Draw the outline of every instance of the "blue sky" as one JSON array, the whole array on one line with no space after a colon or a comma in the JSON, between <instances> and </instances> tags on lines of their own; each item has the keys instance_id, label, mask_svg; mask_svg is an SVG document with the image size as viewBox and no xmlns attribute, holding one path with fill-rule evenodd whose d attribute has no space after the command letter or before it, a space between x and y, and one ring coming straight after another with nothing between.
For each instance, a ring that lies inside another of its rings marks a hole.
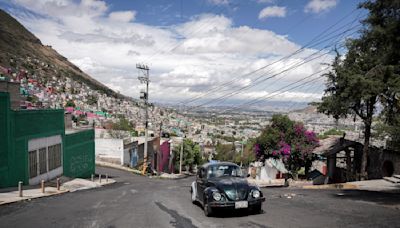
<instances>
[{"instance_id":1,"label":"blue sky","mask_svg":"<svg viewBox=\"0 0 400 228\"><path fill-rule=\"evenodd\" d=\"M134 1L120 0L0 0L0 7L11 14L46 44L50 45L87 73L115 90L132 97L138 97L141 86L136 77L135 64L139 62L150 65L152 81L150 88L152 101L174 103L182 102L191 97L200 97L197 102L208 101L241 90L223 102L224 105L245 104L257 99L261 100L266 97L274 101L307 102L318 100L323 93L324 81L319 79L287 91L284 87L315 74L315 78L327 70L324 63L329 63L333 57L332 53L317 55L329 51L343 43L345 39L356 35L358 22L367 12L360 10L355 10L360 1L342 0L173 0L138 0ZM335 23L339 23L323 35L320 42L293 55L300 48ZM300 64L291 70L287 68ZM226 88L221 85L228 83Z\"/></svg>"},{"instance_id":2,"label":"blue sky","mask_svg":"<svg viewBox=\"0 0 400 228\"><path fill-rule=\"evenodd\" d=\"M292 40L300 44L305 44L326 27L333 24L340 18L352 12L362 0L345 0L335 1L337 5L317 13L310 13L303 10L310 0L273 0L264 2L255 0L232 0L227 4L213 4L212 1L202 0L163 0L141 1L107 0L110 5L110 10L137 10L136 21L142 23L155 26L168 26L173 25L187 21L193 16L205 13L218 14L222 14L232 18L235 26L249 26L255 28L271 30L279 34L286 35ZM270 6L286 7L286 15L284 18L278 17L273 17L263 20L258 19L259 12L264 8ZM352 21L357 16L357 12L345 19L348 22Z\"/></svg>"}]
</instances>

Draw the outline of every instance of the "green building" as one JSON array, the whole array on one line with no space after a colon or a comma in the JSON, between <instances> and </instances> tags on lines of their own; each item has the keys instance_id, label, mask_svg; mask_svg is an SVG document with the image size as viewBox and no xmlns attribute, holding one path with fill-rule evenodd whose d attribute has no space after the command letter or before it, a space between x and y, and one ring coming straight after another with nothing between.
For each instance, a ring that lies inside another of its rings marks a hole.
<instances>
[{"instance_id":1,"label":"green building","mask_svg":"<svg viewBox=\"0 0 400 228\"><path fill-rule=\"evenodd\" d=\"M91 176L95 171L95 152L94 129L79 131L65 130L64 119L64 110L13 110L10 106L10 95L6 92L0 92L0 188L5 187L16 186L19 181L23 181L24 185L33 185L37 184L42 180L49 180L62 175L70 177L77 177L86 178Z\"/></svg>"}]
</instances>

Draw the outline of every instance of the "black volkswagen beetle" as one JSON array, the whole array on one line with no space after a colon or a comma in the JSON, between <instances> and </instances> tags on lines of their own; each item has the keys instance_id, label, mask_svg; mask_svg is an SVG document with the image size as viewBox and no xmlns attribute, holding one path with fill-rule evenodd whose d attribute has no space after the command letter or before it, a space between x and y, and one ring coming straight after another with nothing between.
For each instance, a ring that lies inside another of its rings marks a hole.
<instances>
[{"instance_id":1,"label":"black volkswagen beetle","mask_svg":"<svg viewBox=\"0 0 400 228\"><path fill-rule=\"evenodd\" d=\"M193 203L198 202L203 206L205 215L210 217L216 208L241 209L248 209L258 213L262 211L262 203L265 199L261 191L257 186L249 185L246 179L242 174L239 166L233 163L227 162L218 162L214 163L209 163L205 164L199 168L196 179L191 186L191 199Z\"/></svg>"}]
</instances>

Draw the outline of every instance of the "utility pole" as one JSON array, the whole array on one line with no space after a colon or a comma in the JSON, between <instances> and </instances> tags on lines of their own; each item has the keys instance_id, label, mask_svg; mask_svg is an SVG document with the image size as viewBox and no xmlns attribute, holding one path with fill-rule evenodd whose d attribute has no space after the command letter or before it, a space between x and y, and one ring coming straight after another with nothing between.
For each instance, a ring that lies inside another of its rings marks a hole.
<instances>
[{"instance_id":1,"label":"utility pole","mask_svg":"<svg viewBox=\"0 0 400 228\"><path fill-rule=\"evenodd\" d=\"M146 89L145 91L140 93L140 99L144 100L145 108L145 136L144 153L143 168L142 173L145 174L146 172L147 167L148 149L148 89L150 80L149 79L149 69L147 65L141 64L136 64L136 68L139 70L139 74L138 78L140 82L146 84Z\"/></svg>"},{"instance_id":2,"label":"utility pole","mask_svg":"<svg viewBox=\"0 0 400 228\"><path fill-rule=\"evenodd\" d=\"M242 167L243 159L244 146L244 142L242 140L241 144L242 148L241 149L241 160L240 167Z\"/></svg>"},{"instance_id":3,"label":"utility pole","mask_svg":"<svg viewBox=\"0 0 400 228\"><path fill-rule=\"evenodd\" d=\"M159 132L159 142L157 154L157 163L156 161L157 165L156 169L157 171L157 175L160 175L161 171L160 169L160 165L162 159L161 158L162 154L161 147L162 143L161 145L162 133L162 120L161 120ZM161 167L162 170L164 168L162 167Z\"/></svg>"},{"instance_id":4,"label":"utility pole","mask_svg":"<svg viewBox=\"0 0 400 228\"><path fill-rule=\"evenodd\" d=\"M182 172L182 168L183 154L183 150L184 138L182 138L182 141L180 155L180 161L179 170L179 174L183 173Z\"/></svg>"}]
</instances>

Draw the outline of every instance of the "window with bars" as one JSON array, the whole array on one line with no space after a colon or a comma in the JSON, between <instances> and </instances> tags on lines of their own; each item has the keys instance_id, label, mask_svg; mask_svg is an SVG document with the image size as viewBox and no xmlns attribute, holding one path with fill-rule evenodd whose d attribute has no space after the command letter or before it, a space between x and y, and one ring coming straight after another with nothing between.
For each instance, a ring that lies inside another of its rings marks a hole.
<instances>
[{"instance_id":1,"label":"window with bars","mask_svg":"<svg viewBox=\"0 0 400 228\"><path fill-rule=\"evenodd\" d=\"M38 171L37 154L37 150L33 150L35 151L29 151L29 177L32 178L37 176L38 175Z\"/></svg>"},{"instance_id":2,"label":"window with bars","mask_svg":"<svg viewBox=\"0 0 400 228\"><path fill-rule=\"evenodd\" d=\"M48 147L48 153L49 167L49 171L53 170L61 166L61 144L57 144Z\"/></svg>"},{"instance_id":3,"label":"window with bars","mask_svg":"<svg viewBox=\"0 0 400 228\"><path fill-rule=\"evenodd\" d=\"M37 151L39 151L39 174L43 174L47 172L47 148L41 148Z\"/></svg>"},{"instance_id":4,"label":"window with bars","mask_svg":"<svg viewBox=\"0 0 400 228\"><path fill-rule=\"evenodd\" d=\"M29 151L29 178L33 178L37 176L58 168L62 166L62 161L61 144L58 144L50 146L41 148L37 150L35 150Z\"/></svg>"}]
</instances>

